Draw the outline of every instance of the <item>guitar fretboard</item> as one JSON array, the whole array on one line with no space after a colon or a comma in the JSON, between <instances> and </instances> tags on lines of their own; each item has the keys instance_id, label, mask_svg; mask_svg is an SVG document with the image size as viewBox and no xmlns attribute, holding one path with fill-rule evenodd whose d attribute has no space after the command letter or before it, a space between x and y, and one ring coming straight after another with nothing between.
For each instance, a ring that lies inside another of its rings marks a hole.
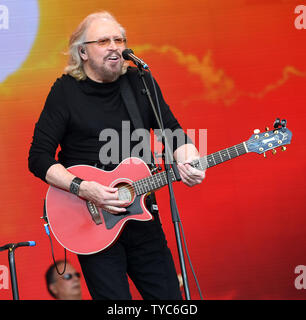
<instances>
[{"instance_id":1,"label":"guitar fretboard","mask_svg":"<svg viewBox=\"0 0 306 320\"><path fill-rule=\"evenodd\" d=\"M222 150L203 157L198 160L199 164L199 166L194 165L199 169L202 169L209 168L242 155L248 152L245 146L245 143L241 143ZM198 161L194 161L195 165Z\"/></svg>"},{"instance_id":2,"label":"guitar fretboard","mask_svg":"<svg viewBox=\"0 0 306 320\"><path fill-rule=\"evenodd\" d=\"M136 193L136 195L141 195L146 193L160 188L166 185L167 185L167 176L166 171L162 171L164 172L157 173L151 176L149 176L145 178L134 182L132 185ZM172 182L175 182L176 180L175 176L172 169L170 169L170 173Z\"/></svg>"},{"instance_id":3,"label":"guitar fretboard","mask_svg":"<svg viewBox=\"0 0 306 320\"><path fill-rule=\"evenodd\" d=\"M242 155L248 152L244 142L239 144L225 149L211 154L198 159L192 162L191 165L196 168L200 170L204 170L232 159ZM155 190L167 185L167 177L166 170L162 172L158 173L140 180L133 182L132 185L135 191L136 195L141 195ZM170 174L172 182L176 182L176 178L172 169L170 169Z\"/></svg>"}]
</instances>

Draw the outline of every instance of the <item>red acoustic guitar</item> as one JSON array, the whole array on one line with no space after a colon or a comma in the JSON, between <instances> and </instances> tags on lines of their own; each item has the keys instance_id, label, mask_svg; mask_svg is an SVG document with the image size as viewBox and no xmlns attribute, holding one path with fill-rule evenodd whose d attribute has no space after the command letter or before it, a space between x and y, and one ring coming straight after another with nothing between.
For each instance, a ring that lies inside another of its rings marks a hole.
<instances>
[{"instance_id":1,"label":"red acoustic guitar","mask_svg":"<svg viewBox=\"0 0 306 320\"><path fill-rule=\"evenodd\" d=\"M68 250L78 254L92 254L103 250L111 245L118 237L126 222L132 220L146 221L151 220L152 216L145 206L145 196L150 192L159 189L167 184L167 177L165 171L152 175L148 167L140 158L127 158L113 171L105 171L88 165L78 165L68 168L71 173L85 180L97 182L109 186L118 188L119 199L131 201L124 214L111 214L89 202L61 189L54 187L49 187L46 198L46 215L52 232L59 243ZM280 146L285 149L284 145L290 144L292 133L284 126L278 129L261 133L256 133L247 141L201 158L190 164L194 167L203 170L250 152L262 153ZM175 181L175 175L171 172L172 180Z\"/></svg>"}]
</instances>

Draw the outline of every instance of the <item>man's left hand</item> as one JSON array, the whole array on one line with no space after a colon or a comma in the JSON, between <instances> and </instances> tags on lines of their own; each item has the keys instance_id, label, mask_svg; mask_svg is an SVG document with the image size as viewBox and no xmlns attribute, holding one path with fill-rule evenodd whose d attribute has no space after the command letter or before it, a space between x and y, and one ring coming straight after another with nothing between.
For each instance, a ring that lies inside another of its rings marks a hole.
<instances>
[{"instance_id":1,"label":"man's left hand","mask_svg":"<svg viewBox=\"0 0 306 320\"><path fill-rule=\"evenodd\" d=\"M178 169L183 183L190 187L194 186L201 183L205 177L205 171L203 171L193 168L189 163L192 161L185 161L185 162L177 164Z\"/></svg>"}]
</instances>

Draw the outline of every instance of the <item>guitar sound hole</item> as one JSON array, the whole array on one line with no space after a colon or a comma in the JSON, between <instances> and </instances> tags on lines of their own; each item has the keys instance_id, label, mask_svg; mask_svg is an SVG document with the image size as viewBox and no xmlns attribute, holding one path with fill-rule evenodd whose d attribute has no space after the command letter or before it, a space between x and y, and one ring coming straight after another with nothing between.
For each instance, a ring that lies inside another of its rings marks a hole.
<instances>
[{"instance_id":1,"label":"guitar sound hole","mask_svg":"<svg viewBox=\"0 0 306 320\"><path fill-rule=\"evenodd\" d=\"M120 200L129 201L129 203L128 205L134 201L135 195L133 187L130 184L126 183L120 183L114 186L114 187L118 188L119 201Z\"/></svg>"}]
</instances>

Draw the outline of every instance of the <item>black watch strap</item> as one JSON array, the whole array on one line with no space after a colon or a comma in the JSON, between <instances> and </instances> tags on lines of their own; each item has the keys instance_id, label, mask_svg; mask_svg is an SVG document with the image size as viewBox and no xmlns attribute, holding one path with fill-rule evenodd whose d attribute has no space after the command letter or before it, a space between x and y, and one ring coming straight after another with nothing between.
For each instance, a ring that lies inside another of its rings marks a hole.
<instances>
[{"instance_id":1,"label":"black watch strap","mask_svg":"<svg viewBox=\"0 0 306 320\"><path fill-rule=\"evenodd\" d=\"M73 194L78 195L79 193L79 191L80 185L83 180L77 177L75 177L72 181L70 185L70 192Z\"/></svg>"}]
</instances>

